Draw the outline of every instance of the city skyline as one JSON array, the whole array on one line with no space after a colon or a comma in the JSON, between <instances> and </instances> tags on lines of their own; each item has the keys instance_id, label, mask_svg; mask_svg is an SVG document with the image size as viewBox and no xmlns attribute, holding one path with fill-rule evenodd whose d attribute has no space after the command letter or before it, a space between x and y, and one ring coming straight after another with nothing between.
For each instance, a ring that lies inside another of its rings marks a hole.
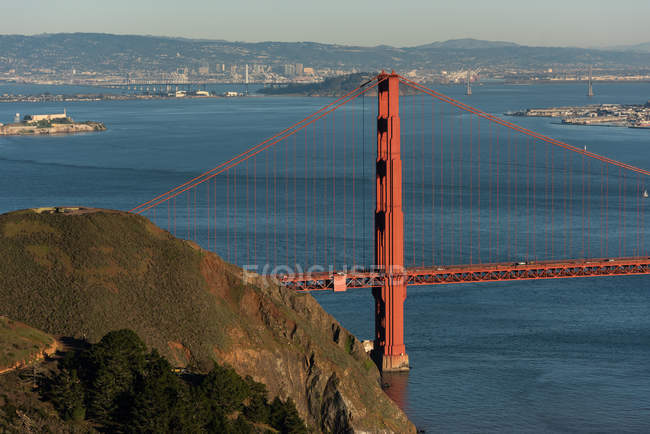
<instances>
[{"instance_id":1,"label":"city skyline","mask_svg":"<svg viewBox=\"0 0 650 434\"><path fill-rule=\"evenodd\" d=\"M43 0L26 0L3 6L3 34L30 34L69 32L90 32L149 35L252 42L261 41L293 42L304 41L365 46L389 45L397 47L408 47L453 39L470 38L485 40L514 42L522 45L543 46L610 47L650 42L650 35L643 20L650 14L650 4L637 0L628 1L624 8L611 2L578 0L569 3L555 0L532 4L508 0L487 3L471 0L459 4L414 0L398 7L386 0L347 2L336 0L323 4L286 0L279 2L248 1L244 4L235 2L219 4L205 0L190 0L181 4L169 0L137 2L118 0L108 3L93 2L90 8L87 1L69 0L53 9Z\"/></svg>"}]
</instances>

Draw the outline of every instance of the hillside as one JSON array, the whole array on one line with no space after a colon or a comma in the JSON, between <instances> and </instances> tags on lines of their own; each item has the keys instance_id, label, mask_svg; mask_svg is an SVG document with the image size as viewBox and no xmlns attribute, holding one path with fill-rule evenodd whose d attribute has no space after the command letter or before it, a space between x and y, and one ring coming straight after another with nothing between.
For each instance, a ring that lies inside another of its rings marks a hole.
<instances>
[{"instance_id":1,"label":"hillside","mask_svg":"<svg viewBox=\"0 0 650 434\"><path fill-rule=\"evenodd\" d=\"M254 380L268 385L269 397L292 398L300 414L311 426L323 431L344 432L352 430L372 431L414 432L414 427L380 388L378 372L358 341L325 312L311 296L294 293L258 277L243 281L241 270L190 242L177 239L140 216L109 210L84 210L66 213L26 210L0 215L0 254L7 259L0 264L0 314L22 321L55 335L83 338L95 343L109 331L129 328L136 332L150 348L155 348L177 366L189 365L202 372L210 370L214 361L232 366L240 376L250 375Z\"/></svg>"},{"instance_id":2,"label":"hillside","mask_svg":"<svg viewBox=\"0 0 650 434\"><path fill-rule=\"evenodd\" d=\"M0 374L7 372L15 368L27 366L31 363L42 359L45 353L53 353L56 349L57 343L55 339L48 334L3 316L0 316Z\"/></svg>"},{"instance_id":3,"label":"hillside","mask_svg":"<svg viewBox=\"0 0 650 434\"><path fill-rule=\"evenodd\" d=\"M237 42L221 40L199 40L151 36L86 33L61 33L34 35L0 35L0 72L15 71L19 74L44 70L59 73L68 73L73 70L125 75L133 71L145 71L150 74L175 72L179 68L196 68L200 65L269 64L279 73L285 64L299 63L316 68L335 68L365 70L379 70L390 67L404 71L416 68L459 69L469 66L473 68L520 68L581 67L592 64L602 67L648 67L647 54L642 52L559 47L533 47L504 42L495 42L464 39L439 42L413 47L396 47L385 45L372 47L306 42Z\"/></svg>"}]
</instances>

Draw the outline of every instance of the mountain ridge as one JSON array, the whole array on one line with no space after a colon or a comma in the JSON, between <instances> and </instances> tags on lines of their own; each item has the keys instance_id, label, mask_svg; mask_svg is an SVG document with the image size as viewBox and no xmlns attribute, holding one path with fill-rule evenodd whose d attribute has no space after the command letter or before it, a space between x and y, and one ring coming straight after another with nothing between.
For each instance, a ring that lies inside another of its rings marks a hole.
<instances>
[{"instance_id":1,"label":"mountain ridge","mask_svg":"<svg viewBox=\"0 0 650 434\"><path fill-rule=\"evenodd\" d=\"M92 71L104 73L123 74L133 70L145 70L151 73L174 72L181 67L197 68L201 65L267 64L280 72L285 64L297 63L316 68L338 68L364 70L399 69L444 69L463 68L468 66L498 68L538 68L580 66L594 64L602 67L649 66L648 55L642 52L570 47L534 47L503 41L486 41L468 38L437 42L411 47L393 47L385 44L372 47L311 42L234 42L221 39L209 40L137 35L119 35L103 33L58 33L31 36L17 35L0 35L0 73L12 70L25 73L41 69L56 71Z\"/></svg>"}]
</instances>

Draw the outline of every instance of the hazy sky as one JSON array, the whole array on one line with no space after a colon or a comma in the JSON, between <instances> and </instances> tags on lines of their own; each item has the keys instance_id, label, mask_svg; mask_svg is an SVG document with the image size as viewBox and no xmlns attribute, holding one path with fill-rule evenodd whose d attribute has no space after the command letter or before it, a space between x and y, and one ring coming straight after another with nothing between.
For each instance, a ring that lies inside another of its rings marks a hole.
<instances>
[{"instance_id":1,"label":"hazy sky","mask_svg":"<svg viewBox=\"0 0 650 434\"><path fill-rule=\"evenodd\" d=\"M650 42L650 0L494 0L490 1L462 0L230 0L0 0L0 34L29 34L63 32L99 32L129 34L144 34L247 41L310 41L347 44L408 46L449 39L469 37L481 39L511 41L531 45L604 46Z\"/></svg>"}]
</instances>

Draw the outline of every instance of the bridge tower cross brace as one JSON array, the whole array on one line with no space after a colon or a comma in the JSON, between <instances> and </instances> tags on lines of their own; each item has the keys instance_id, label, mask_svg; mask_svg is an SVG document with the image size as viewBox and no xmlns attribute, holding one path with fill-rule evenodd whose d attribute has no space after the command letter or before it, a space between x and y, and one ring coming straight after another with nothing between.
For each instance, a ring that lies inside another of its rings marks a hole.
<instances>
[{"instance_id":1,"label":"bridge tower cross brace","mask_svg":"<svg viewBox=\"0 0 650 434\"><path fill-rule=\"evenodd\" d=\"M403 308L406 297L406 282L404 262L404 222L402 206L402 168L400 143L399 92L399 77L396 73L388 74L383 73L379 76L378 95L376 181L375 240L375 264L386 273L383 286L372 288L375 302L375 333L373 357L382 371L409 371L409 362L404 343L404 317Z\"/></svg>"}]
</instances>

